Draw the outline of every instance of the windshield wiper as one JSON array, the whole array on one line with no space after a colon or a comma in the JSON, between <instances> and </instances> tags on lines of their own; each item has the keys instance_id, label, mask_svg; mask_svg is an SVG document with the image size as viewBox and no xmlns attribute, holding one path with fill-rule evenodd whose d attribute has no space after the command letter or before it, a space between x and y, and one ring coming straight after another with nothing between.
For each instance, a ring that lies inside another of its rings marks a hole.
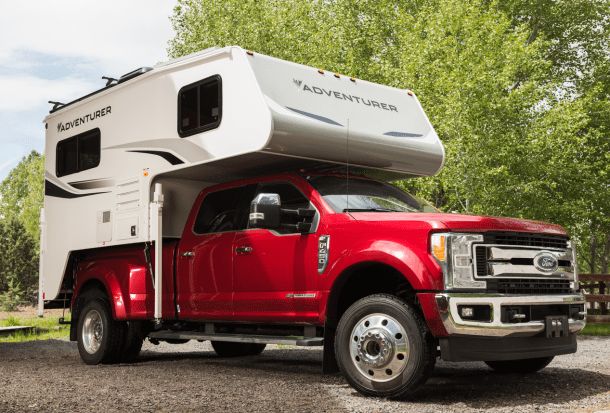
<instances>
[{"instance_id":1,"label":"windshield wiper","mask_svg":"<svg viewBox=\"0 0 610 413\"><path fill-rule=\"evenodd\" d=\"M344 211L342 212L401 212L393 209L381 208L346 208L342 210Z\"/></svg>"}]
</instances>

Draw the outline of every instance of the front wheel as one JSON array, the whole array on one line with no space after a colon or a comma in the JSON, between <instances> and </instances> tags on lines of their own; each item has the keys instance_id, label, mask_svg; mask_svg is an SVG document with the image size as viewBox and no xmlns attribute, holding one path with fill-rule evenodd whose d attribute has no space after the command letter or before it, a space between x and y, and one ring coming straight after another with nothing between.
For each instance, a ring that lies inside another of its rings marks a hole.
<instances>
[{"instance_id":1,"label":"front wheel","mask_svg":"<svg viewBox=\"0 0 610 413\"><path fill-rule=\"evenodd\" d=\"M434 367L436 356L436 348L434 339L430 334L422 318L413 306L395 296L384 294L376 294L361 299L348 308L341 318L337 329L335 343L335 353L340 368L347 381L359 392L368 396L398 398L408 396L427 380Z\"/></svg>"},{"instance_id":2,"label":"front wheel","mask_svg":"<svg viewBox=\"0 0 610 413\"><path fill-rule=\"evenodd\" d=\"M500 373L533 373L543 369L550 364L554 357L549 357L526 359L517 360L497 361L486 361L485 363L494 370Z\"/></svg>"}]
</instances>

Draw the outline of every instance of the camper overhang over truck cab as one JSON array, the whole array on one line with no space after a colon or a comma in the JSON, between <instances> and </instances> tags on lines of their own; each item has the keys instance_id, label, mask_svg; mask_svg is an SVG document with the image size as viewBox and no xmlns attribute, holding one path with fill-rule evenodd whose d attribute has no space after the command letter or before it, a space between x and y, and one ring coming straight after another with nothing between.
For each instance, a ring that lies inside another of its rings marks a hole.
<instances>
[{"instance_id":1,"label":"camper overhang over truck cab","mask_svg":"<svg viewBox=\"0 0 610 413\"><path fill-rule=\"evenodd\" d=\"M555 355L576 352L576 333L585 326L584 301L578 286L574 253L565 230L556 225L516 219L443 214L388 182L436 174L442 167L445 151L414 93L248 52L238 47L211 49L109 80L107 87L68 104L57 104L46 119L45 197L41 220L40 306L69 305L72 311L71 334L85 363L128 361L137 357L144 339L177 343L192 339L209 340L220 356L256 355L270 343L323 347L325 372L339 368L353 387L365 395L396 397L408 394L427 379L437 357L454 361L482 360L495 370L530 372L544 368Z\"/></svg>"}]
</instances>

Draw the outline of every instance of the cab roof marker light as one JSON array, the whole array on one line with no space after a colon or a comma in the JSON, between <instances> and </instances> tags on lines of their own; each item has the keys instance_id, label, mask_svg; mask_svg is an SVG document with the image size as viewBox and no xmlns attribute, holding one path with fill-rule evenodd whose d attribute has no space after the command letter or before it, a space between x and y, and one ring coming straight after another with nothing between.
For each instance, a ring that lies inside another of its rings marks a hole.
<instances>
[{"instance_id":1,"label":"cab roof marker light","mask_svg":"<svg viewBox=\"0 0 610 413\"><path fill-rule=\"evenodd\" d=\"M247 54L251 56L255 55L254 54L253 52L248 50L249 51L246 51Z\"/></svg>"},{"instance_id":2,"label":"cab roof marker light","mask_svg":"<svg viewBox=\"0 0 610 413\"><path fill-rule=\"evenodd\" d=\"M350 81L355 82L356 82L356 79L354 77L350 77Z\"/></svg>"},{"instance_id":3,"label":"cab roof marker light","mask_svg":"<svg viewBox=\"0 0 610 413\"><path fill-rule=\"evenodd\" d=\"M414 96L414 94L411 90L407 90L407 94L410 96Z\"/></svg>"},{"instance_id":4,"label":"cab roof marker light","mask_svg":"<svg viewBox=\"0 0 610 413\"><path fill-rule=\"evenodd\" d=\"M318 69L318 73L323 75L325 73L324 70L320 69Z\"/></svg>"},{"instance_id":5,"label":"cab roof marker light","mask_svg":"<svg viewBox=\"0 0 610 413\"><path fill-rule=\"evenodd\" d=\"M334 77L336 78L340 78L340 74L338 73L334 73Z\"/></svg>"}]
</instances>

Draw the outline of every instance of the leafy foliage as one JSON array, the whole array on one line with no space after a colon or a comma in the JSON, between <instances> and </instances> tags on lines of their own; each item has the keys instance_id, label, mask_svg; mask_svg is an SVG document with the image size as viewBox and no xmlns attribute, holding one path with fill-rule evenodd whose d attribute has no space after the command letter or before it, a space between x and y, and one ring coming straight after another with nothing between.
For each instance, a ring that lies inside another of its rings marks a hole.
<instances>
[{"instance_id":1,"label":"leafy foliage","mask_svg":"<svg viewBox=\"0 0 610 413\"><path fill-rule=\"evenodd\" d=\"M18 165L14 168L0 185L0 217L4 220L17 219L25 228L28 234L38 243L39 237L39 218L43 200L44 170L44 157L36 151L32 151L28 156L24 157Z\"/></svg>"},{"instance_id":2,"label":"leafy foliage","mask_svg":"<svg viewBox=\"0 0 610 413\"><path fill-rule=\"evenodd\" d=\"M38 269L38 256L36 244L23 225L17 219L13 218L0 222L0 256L0 293L0 304L7 310L13 310L16 306L25 302L35 302L36 296Z\"/></svg>"},{"instance_id":3,"label":"leafy foliage","mask_svg":"<svg viewBox=\"0 0 610 413\"><path fill-rule=\"evenodd\" d=\"M510 0L501 2L473 0L308 0L304 1L202 0L179 0L172 19L176 34L169 47L170 55L177 57L209 47L237 44L247 49L397 87L414 88L446 148L447 158L443 171L436 177L404 181L401 185L432 201L445 210L481 214L513 216L557 222L569 228L580 250L581 270L607 272L610 249L609 141L610 95L608 32L610 3L604 0Z\"/></svg>"}]
</instances>

